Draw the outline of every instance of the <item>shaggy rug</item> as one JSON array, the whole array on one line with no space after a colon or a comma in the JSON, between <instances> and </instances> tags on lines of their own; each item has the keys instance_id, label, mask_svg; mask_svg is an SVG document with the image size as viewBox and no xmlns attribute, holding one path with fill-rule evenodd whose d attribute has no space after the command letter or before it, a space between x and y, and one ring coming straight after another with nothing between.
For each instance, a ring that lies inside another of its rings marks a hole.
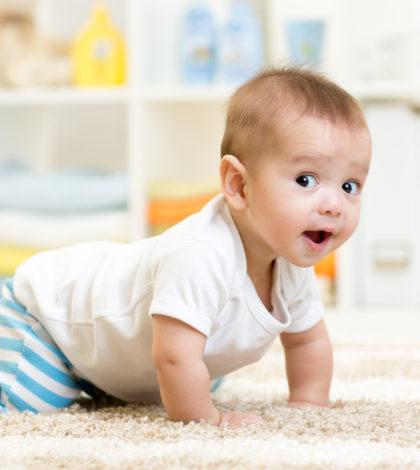
<instances>
[{"instance_id":1,"label":"shaggy rug","mask_svg":"<svg viewBox=\"0 0 420 470\"><path fill-rule=\"evenodd\" d=\"M327 320L335 351L335 373L331 395L331 407L324 409L290 409L286 407L287 392L281 347L277 345L259 362L231 374L214 395L215 402L222 409L233 409L262 414L266 423L237 430L220 429L203 424L182 424L170 422L160 406L126 405L107 399L79 402L67 410L56 414L42 415L10 413L0 416L0 469L34 469L209 469L356 470L420 469L420 313L406 314L370 314L328 313Z\"/></svg>"}]
</instances>

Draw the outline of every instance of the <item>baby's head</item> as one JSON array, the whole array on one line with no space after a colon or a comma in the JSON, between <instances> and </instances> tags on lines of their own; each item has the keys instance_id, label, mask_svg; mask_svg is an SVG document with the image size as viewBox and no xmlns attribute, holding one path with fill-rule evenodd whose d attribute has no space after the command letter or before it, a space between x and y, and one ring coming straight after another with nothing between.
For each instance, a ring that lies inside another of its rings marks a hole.
<instances>
[{"instance_id":1,"label":"baby's head","mask_svg":"<svg viewBox=\"0 0 420 470\"><path fill-rule=\"evenodd\" d=\"M281 256L300 266L311 266L346 241L356 228L360 212L361 192L367 176L371 154L371 139L363 113L355 99L339 86L312 71L295 68L267 70L246 83L235 92L229 103L222 147L221 177L223 190L233 217L243 240L247 240L265 257Z\"/></svg>"},{"instance_id":2,"label":"baby's head","mask_svg":"<svg viewBox=\"0 0 420 470\"><path fill-rule=\"evenodd\" d=\"M320 75L310 70L291 67L286 68L272 68L264 71L238 89L230 99L227 114L225 131L221 147L221 156L228 155L235 155L238 159L251 165L263 155L270 145L277 145L281 139L282 126L288 126L296 116L310 116L327 120L332 124L338 126L347 126L352 129L356 130L367 127L363 113L357 101L346 91L334 83Z\"/></svg>"}]
</instances>

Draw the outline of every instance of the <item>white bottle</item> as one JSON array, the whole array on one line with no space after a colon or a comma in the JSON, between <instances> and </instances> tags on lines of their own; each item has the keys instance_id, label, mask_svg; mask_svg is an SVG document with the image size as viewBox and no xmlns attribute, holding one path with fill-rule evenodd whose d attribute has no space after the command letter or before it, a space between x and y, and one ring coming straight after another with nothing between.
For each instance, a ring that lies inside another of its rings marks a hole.
<instances>
[{"instance_id":1,"label":"white bottle","mask_svg":"<svg viewBox=\"0 0 420 470\"><path fill-rule=\"evenodd\" d=\"M221 31L219 47L220 47L220 57L219 61L220 75L223 82L232 86L238 86L250 78L261 69L263 62L263 42L261 26L259 21L255 15L249 2L245 0L235 0L231 5L229 17Z\"/></svg>"},{"instance_id":2,"label":"white bottle","mask_svg":"<svg viewBox=\"0 0 420 470\"><path fill-rule=\"evenodd\" d=\"M186 11L182 23L180 43L181 41L181 72L182 80L185 84L192 85L207 85L212 83L214 79L216 64L216 34L214 21L212 12L203 0L196 0Z\"/></svg>"}]
</instances>

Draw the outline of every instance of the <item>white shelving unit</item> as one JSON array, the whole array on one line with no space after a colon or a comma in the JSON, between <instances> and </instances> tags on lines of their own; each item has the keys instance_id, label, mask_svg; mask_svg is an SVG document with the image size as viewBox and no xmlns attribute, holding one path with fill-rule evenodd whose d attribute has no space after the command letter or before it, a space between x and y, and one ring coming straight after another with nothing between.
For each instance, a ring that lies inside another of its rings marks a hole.
<instances>
[{"instance_id":1,"label":"white shelving unit","mask_svg":"<svg viewBox=\"0 0 420 470\"><path fill-rule=\"evenodd\" d=\"M189 0L106 0L115 25L124 32L127 48L128 77L126 86L111 88L0 89L0 159L17 156L35 168L42 170L74 165L115 170L126 170L129 178L128 208L123 225L124 239L133 240L146 235L145 209L148 182L155 179L193 179L216 178L226 102L232 90L217 82L213 87L199 88L185 87L180 83L177 62L177 30L180 17ZM321 0L317 2L306 0L253 0L264 26L267 62L274 63L284 61L286 54L284 23L287 18L306 17L321 17L327 21L326 57L324 71L364 101L391 99L420 107L420 88L415 81L382 80L364 81L354 75L354 24L349 24L348 17L357 18L366 3L359 0ZM87 20L93 2L84 0L40 0L40 23L45 31L72 38ZM355 274L353 244L342 251L339 278L339 303L350 305L354 299ZM226 13L229 0L213 0L211 4L220 22ZM413 0L402 0L409 5L414 8ZM368 21L366 17L364 34L366 39Z\"/></svg>"},{"instance_id":2,"label":"white shelving unit","mask_svg":"<svg viewBox=\"0 0 420 470\"><path fill-rule=\"evenodd\" d=\"M0 90L0 106L5 107L29 107L38 106L42 107L67 106L101 105L118 104L126 104L130 102L132 98L130 91L124 87L118 89L109 87L90 89L79 89L71 87L61 87L56 89L20 89Z\"/></svg>"},{"instance_id":3,"label":"white shelving unit","mask_svg":"<svg viewBox=\"0 0 420 470\"><path fill-rule=\"evenodd\" d=\"M185 87L176 80L165 83L148 76L143 65L152 59L153 47L148 38L150 27L145 24L149 14L157 15L162 4L148 0L108 0L107 4L113 19L123 32L126 40L128 76L126 85L121 87L81 88L68 87L27 89L0 89L0 120L10 124L4 128L3 144L0 148L0 158L24 154L25 163L40 170L75 164L110 169L126 169L129 177L129 188L126 240L133 240L146 235L145 210L147 185L150 180L176 178L182 179L207 178L210 174L217 178L218 147L222 131L224 104L231 91L223 86L200 88ZM57 34L64 17L74 26L72 31L67 24L67 37L74 36L89 16L93 3L80 0L40 0L44 29ZM64 142L68 138L80 143L77 154L73 159L58 141L57 128L68 125ZM23 127L28 138L25 146L9 129ZM182 2L175 6L170 2L165 3L179 15L183 7ZM95 156L89 149L95 139L98 143ZM192 133L198 136L197 142L191 138ZM105 137L108 143L98 145ZM174 23L171 29L175 35L176 27ZM80 148L84 142L88 145L84 149ZM112 139L119 143L112 145Z\"/></svg>"}]
</instances>

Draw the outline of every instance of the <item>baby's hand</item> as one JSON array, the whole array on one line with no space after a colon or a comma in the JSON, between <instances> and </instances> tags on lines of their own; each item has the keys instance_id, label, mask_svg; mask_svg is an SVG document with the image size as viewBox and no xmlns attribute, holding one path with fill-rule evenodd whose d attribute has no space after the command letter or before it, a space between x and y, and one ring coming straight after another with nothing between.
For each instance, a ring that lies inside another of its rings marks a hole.
<instances>
[{"instance_id":1,"label":"baby's hand","mask_svg":"<svg viewBox=\"0 0 420 470\"><path fill-rule=\"evenodd\" d=\"M235 412L225 412L221 414L221 418L218 426L221 427L227 426L230 429L235 429L254 424L259 424L264 422L263 418L260 416L252 414L241 413Z\"/></svg>"}]
</instances>

